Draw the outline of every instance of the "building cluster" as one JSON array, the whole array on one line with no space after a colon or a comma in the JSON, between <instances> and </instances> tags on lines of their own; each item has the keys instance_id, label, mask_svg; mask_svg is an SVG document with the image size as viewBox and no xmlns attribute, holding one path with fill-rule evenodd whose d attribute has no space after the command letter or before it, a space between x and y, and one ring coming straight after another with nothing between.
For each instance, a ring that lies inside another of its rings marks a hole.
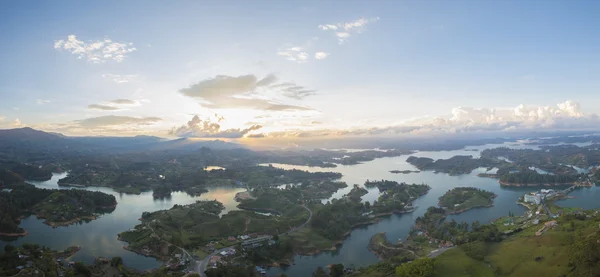
<instances>
[{"instance_id":1,"label":"building cluster","mask_svg":"<svg viewBox=\"0 0 600 277\"><path fill-rule=\"evenodd\" d=\"M540 191L536 192L532 192L524 195L524 202L531 203L538 205L542 203L546 198L552 197L555 193L555 191L551 189L541 189Z\"/></svg>"}]
</instances>

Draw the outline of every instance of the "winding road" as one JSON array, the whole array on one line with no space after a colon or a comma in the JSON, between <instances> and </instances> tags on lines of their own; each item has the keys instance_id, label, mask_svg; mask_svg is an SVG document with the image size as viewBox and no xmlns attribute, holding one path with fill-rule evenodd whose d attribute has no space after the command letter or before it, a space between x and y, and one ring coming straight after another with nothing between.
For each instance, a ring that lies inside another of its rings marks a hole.
<instances>
[{"instance_id":1,"label":"winding road","mask_svg":"<svg viewBox=\"0 0 600 277\"><path fill-rule=\"evenodd\" d=\"M229 246L231 247L227 247L215 250L201 261L196 260L195 262L194 271L200 274L201 277L206 277L206 276L205 272L208 265L208 263L213 256L223 251L225 251L236 248L234 247L236 246ZM280 234L281 235L288 235L304 227L309 223L312 218L312 212L309 208L304 205L300 205L309 212L309 217L304 223L299 226L292 229L284 233Z\"/></svg>"}]
</instances>

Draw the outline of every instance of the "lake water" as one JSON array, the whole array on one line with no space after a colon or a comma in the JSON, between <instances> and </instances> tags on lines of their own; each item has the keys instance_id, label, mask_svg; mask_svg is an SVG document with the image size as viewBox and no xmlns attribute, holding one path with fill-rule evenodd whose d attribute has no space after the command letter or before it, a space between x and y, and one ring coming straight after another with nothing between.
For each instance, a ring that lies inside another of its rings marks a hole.
<instances>
[{"instance_id":1,"label":"lake water","mask_svg":"<svg viewBox=\"0 0 600 277\"><path fill-rule=\"evenodd\" d=\"M154 199L151 192L144 192L139 195L125 194L116 192L109 188L101 187L89 187L84 189L99 191L113 195L117 198L118 205L112 213L106 214L95 220L65 227L52 228L33 216L23 219L20 226L28 231L29 235L20 238L8 237L0 237L0 250L8 243L18 245L25 243L34 243L42 245L58 250L64 250L67 246L78 245L83 248L70 260L92 263L96 256L108 257L121 256L127 266L143 270L159 267L161 263L153 258L143 256L123 249L126 243L117 240L117 234L127 230L139 224L138 220L144 211L153 211L171 208L175 204L185 205L193 203L198 200L216 200L222 202L225 207L225 212L236 209L237 204L234 199L236 193L246 189L228 187L208 188L209 192L203 194L199 197L192 197L182 192L175 192L169 197L161 199ZM65 177L66 173L54 175L51 180L43 182L29 182L40 188L55 189L59 188L57 181Z\"/></svg>"},{"instance_id":2,"label":"lake water","mask_svg":"<svg viewBox=\"0 0 600 277\"><path fill-rule=\"evenodd\" d=\"M405 174L392 174L389 170L417 170L406 162L407 156L378 159L358 165L340 165L335 168L322 168L276 164L272 165L288 169L294 168L311 171L335 171L343 174L342 180L350 186L337 192L331 198L339 198L350 191L353 184L363 185L366 180L379 180L384 179L410 183L426 183L432 187L429 193L413 202L418 207L412 213L387 217L376 224L355 229L338 250L311 256L296 256L295 265L285 268L271 268L268 272L269 277L283 272L292 277L301 277L310 276L317 266L325 266L329 264L342 263L348 267L359 267L378 262L377 258L367 250L368 242L373 235L380 232L386 232L389 241L395 242L399 239L405 239L416 218L424 214L427 207L437 205L438 197L453 187L470 186L492 191L499 196L494 200L494 207L475 209L456 215L452 215L448 219L470 222L477 220L483 223L507 215L510 211L521 215L525 209L515 203L521 195L540 188L502 188L495 179L476 177L477 173L487 172L487 169L479 168L469 175L451 176L441 173L425 172ZM154 259L135 254L122 248L126 244L117 240L117 234L133 227L139 223L138 219L144 211L153 211L170 208L175 204L190 204L200 199L221 201L227 207L225 212L236 209L235 194L246 189L231 187L209 188L209 192L195 198L181 192L173 193L169 199L153 199L151 191L137 195L131 195L118 193L109 188L97 187L89 187L88 190L96 190L115 195L119 204L113 213L102 215L99 219L86 223L53 229L33 216L23 219L21 226L31 233L23 238L0 238L0 248L7 244L37 243L58 250L63 249L71 245L78 245L83 248L70 260L91 263L96 256L108 257L121 256L127 266L143 270L157 267L161 264ZM525 145L521 143L506 143L467 147L461 150L447 151L422 151L412 155L420 157L429 157L435 159L446 159L456 155L469 155L478 158L482 149L504 146L512 148L526 148L539 149L537 145ZM576 190L570 194L577 198L560 201L559 205L579 207L588 209L600 207L600 191L595 187ZM44 182L30 182L39 187L54 189L58 188L57 181L67 175L57 173L51 180ZM371 202L379 197L379 191L374 187L362 200Z\"/></svg>"},{"instance_id":3,"label":"lake water","mask_svg":"<svg viewBox=\"0 0 600 277\"><path fill-rule=\"evenodd\" d=\"M270 268L267 275L272 276L282 273L293 277L310 276L317 266L325 267L330 264L342 263L347 267L362 267L378 262L377 257L367 250L367 246L371 236L381 232L386 232L389 241L395 242L399 239L405 240L416 218L423 215L428 207L437 205L438 198L451 188L468 186L475 187L491 191L498 195L494 200L494 207L473 209L460 214L448 216L447 220L453 219L459 222L464 221L470 223L476 220L482 223L486 223L497 218L508 215L509 211L520 215L526 210L521 206L516 204L516 200L525 193L538 190L541 188L501 187L496 179L477 177L478 173L486 172L488 169L481 168L474 170L471 174L455 176L427 171L407 174L392 174L389 170L419 170L405 161L408 156L399 157L383 158L362 164L349 166L340 165L336 168L320 168L290 165L272 164L276 166L288 169L294 168L312 171L335 171L344 174L341 180L348 183L349 187L338 191L332 198L339 198L350 191L353 183L363 185L367 179L374 180L386 179L409 183L426 183L432 188L426 195L417 199L414 203L418 208L410 214L393 215L375 224L353 230L350 235L336 251L326 252L311 256L295 256L295 265L285 268ZM469 147L461 150L447 151L428 151L416 152L413 156L437 159L446 159L456 155L470 155L478 159L481 150L499 147L507 147L517 149L539 149L538 145L527 145L519 143L503 143ZM576 198L559 201L559 205L586 208L584 209L600 208L600 201L596 201L600 195L600 189L595 187L574 190L570 195ZM362 200L371 201L376 200L379 192L375 188L369 190L369 194L364 196ZM498 169L492 169L489 173L494 173Z\"/></svg>"}]
</instances>

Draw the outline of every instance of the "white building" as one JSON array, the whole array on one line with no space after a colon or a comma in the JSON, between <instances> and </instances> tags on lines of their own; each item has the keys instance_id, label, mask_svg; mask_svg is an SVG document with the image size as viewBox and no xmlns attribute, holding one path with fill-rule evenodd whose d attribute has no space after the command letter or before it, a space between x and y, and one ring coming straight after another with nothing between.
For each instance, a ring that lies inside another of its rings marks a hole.
<instances>
[{"instance_id":1,"label":"white building","mask_svg":"<svg viewBox=\"0 0 600 277\"><path fill-rule=\"evenodd\" d=\"M525 194L524 197L524 201L530 203L535 203L533 204L539 205L542 201L542 195L538 194Z\"/></svg>"}]
</instances>

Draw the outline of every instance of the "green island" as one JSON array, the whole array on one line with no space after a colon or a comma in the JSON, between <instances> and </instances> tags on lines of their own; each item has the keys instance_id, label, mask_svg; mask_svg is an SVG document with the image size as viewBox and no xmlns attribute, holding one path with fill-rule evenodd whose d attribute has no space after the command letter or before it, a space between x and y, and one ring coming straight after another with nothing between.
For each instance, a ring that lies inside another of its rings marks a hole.
<instances>
[{"instance_id":1,"label":"green island","mask_svg":"<svg viewBox=\"0 0 600 277\"><path fill-rule=\"evenodd\" d=\"M344 197L346 197L352 200L353 201L360 201L361 197L367 194L368 194L368 190L355 184L351 190L351 191L347 193Z\"/></svg>"},{"instance_id":2,"label":"green island","mask_svg":"<svg viewBox=\"0 0 600 277\"><path fill-rule=\"evenodd\" d=\"M410 156L406 161L417 168L422 171L432 171L446 173L452 176L471 173L475 169L481 167L491 168L495 167L499 167L507 162L500 160L482 158L476 159L471 156L454 156L448 159L441 159L435 160L430 158Z\"/></svg>"},{"instance_id":3,"label":"green island","mask_svg":"<svg viewBox=\"0 0 600 277\"><path fill-rule=\"evenodd\" d=\"M410 246L402 245L401 243L393 244L388 241L386 237L386 233L385 232L379 233L371 237L368 246L369 251L376 255L381 261L392 259L399 263L410 261L419 257L413 252L419 249L411 249Z\"/></svg>"},{"instance_id":4,"label":"green island","mask_svg":"<svg viewBox=\"0 0 600 277\"><path fill-rule=\"evenodd\" d=\"M228 168L207 170L208 166L190 166L190 164L204 164L208 162L217 162L212 158L213 152L209 149L204 149L201 153L209 156L195 157L190 157L186 155L175 158L157 157L149 161L139 162L128 156L121 160L116 161L92 160L82 166L78 164L72 167L68 176L57 181L62 186L103 186L110 187L119 192L139 194L143 191L152 190L155 197L163 197L168 196L174 191L183 191L194 196L207 192L207 187L224 186L244 186L255 187L281 185L315 181L332 180L339 179L342 174L330 172L317 172L313 173L300 170L286 170L270 166L257 166L253 164L245 164L232 166ZM220 164L224 164L223 160Z\"/></svg>"},{"instance_id":5,"label":"green island","mask_svg":"<svg viewBox=\"0 0 600 277\"><path fill-rule=\"evenodd\" d=\"M373 150L354 151L338 150L332 150L317 149L313 150L277 151L266 151L258 152L256 158L262 163L277 163L318 167L337 167L337 164L348 165L353 165L373 160L378 158L391 157L395 157L403 155L412 154L413 151L397 149L391 149L383 151Z\"/></svg>"},{"instance_id":6,"label":"green island","mask_svg":"<svg viewBox=\"0 0 600 277\"><path fill-rule=\"evenodd\" d=\"M0 193L0 233L4 236L22 236L27 235L27 231L19 227L19 223L21 219L31 214L35 214L39 218L45 219L44 223L54 227L59 226L66 226L84 220L91 220L96 219L98 215L113 211L117 204L115 197L111 195L100 192L79 190L59 190L41 189L29 184L23 183L22 179L17 175L6 175L10 178L3 178L3 184L11 183L5 186L9 189Z\"/></svg>"},{"instance_id":7,"label":"green island","mask_svg":"<svg viewBox=\"0 0 600 277\"><path fill-rule=\"evenodd\" d=\"M371 188L376 186L381 193L381 194L378 198L372 205L374 212L381 214L382 213L403 213L413 211L412 201L421 196L426 194L431 188L431 187L425 184L413 184L399 183L395 181L384 180L378 181L373 181L367 180L363 186Z\"/></svg>"},{"instance_id":8,"label":"green island","mask_svg":"<svg viewBox=\"0 0 600 277\"><path fill-rule=\"evenodd\" d=\"M345 183L315 182L277 188L261 187L235 195L241 209L219 216L223 208L218 201L199 201L193 204L183 206L177 205L170 209L151 213L144 213L141 219L142 223L119 235L119 239L129 243L127 249L141 254L158 258L169 264L177 264L181 259L174 259L175 255L190 256L206 260L210 265L214 259L231 259L237 257L243 253L250 264L276 266L293 264L293 256L297 254L308 255L335 249L354 228L378 222L381 217L396 213L408 212L412 210L411 201L429 191L428 185L409 185L386 181L385 196L372 205L368 202L361 203L361 198L368 190L355 185L345 197L324 203L319 200L323 195L314 193L318 189L346 187ZM215 256L211 253L224 251L235 250L232 254Z\"/></svg>"},{"instance_id":9,"label":"green island","mask_svg":"<svg viewBox=\"0 0 600 277\"><path fill-rule=\"evenodd\" d=\"M72 246L63 251L55 251L45 247L34 244L25 243L18 248L11 245L6 245L3 253L0 253L0 276L24 276L57 277L65 276L98 277L117 277L121 276L140 277L165 277L169 276L180 277L187 275L183 272L173 271L163 268L149 272L144 272L129 268L124 265L121 257L106 258L102 257L97 257L93 264L87 265L83 263L70 261L69 258L79 251L80 247L76 246ZM190 273L189 277L198 276Z\"/></svg>"},{"instance_id":10,"label":"green island","mask_svg":"<svg viewBox=\"0 0 600 277\"><path fill-rule=\"evenodd\" d=\"M416 170L418 171L408 170L392 170L388 172L391 172L389 173L398 174L406 174L415 173L419 173L420 171Z\"/></svg>"},{"instance_id":11,"label":"green island","mask_svg":"<svg viewBox=\"0 0 600 277\"><path fill-rule=\"evenodd\" d=\"M446 209L448 214L457 214L478 207L489 207L493 206L493 200L496 196L494 193L471 187L458 187L448 191L443 195L439 199L438 205Z\"/></svg>"},{"instance_id":12,"label":"green island","mask_svg":"<svg viewBox=\"0 0 600 277\"><path fill-rule=\"evenodd\" d=\"M455 156L448 159L441 159L435 160L430 158L410 156L406 161L421 170L427 170L455 175L468 174L477 168L498 169L493 173L479 173L478 176L498 179L500 184L504 186L556 186L567 185L590 186L600 181L600 176L597 169L600 150L592 146L582 147L571 145L561 145L557 146L543 146L540 150L526 149L514 149L503 147L483 150L479 159L471 156Z\"/></svg>"}]
</instances>

